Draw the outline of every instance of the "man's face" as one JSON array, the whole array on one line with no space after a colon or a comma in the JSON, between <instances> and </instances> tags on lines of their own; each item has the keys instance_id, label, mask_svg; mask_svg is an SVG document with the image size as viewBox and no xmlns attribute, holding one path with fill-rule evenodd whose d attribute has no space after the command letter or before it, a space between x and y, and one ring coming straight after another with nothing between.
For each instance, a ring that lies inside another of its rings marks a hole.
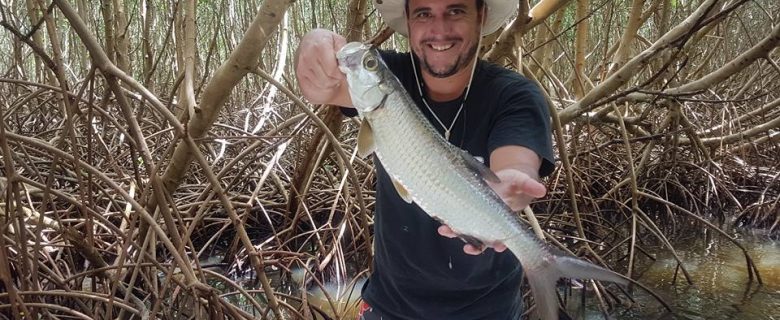
<instances>
[{"instance_id":1,"label":"man's face","mask_svg":"<svg viewBox=\"0 0 780 320\"><path fill-rule=\"evenodd\" d=\"M477 9L475 0L408 0L408 24L410 45L421 61L422 68L433 76L441 78L449 77L466 67L476 54L482 19L481 13Z\"/></svg>"}]
</instances>

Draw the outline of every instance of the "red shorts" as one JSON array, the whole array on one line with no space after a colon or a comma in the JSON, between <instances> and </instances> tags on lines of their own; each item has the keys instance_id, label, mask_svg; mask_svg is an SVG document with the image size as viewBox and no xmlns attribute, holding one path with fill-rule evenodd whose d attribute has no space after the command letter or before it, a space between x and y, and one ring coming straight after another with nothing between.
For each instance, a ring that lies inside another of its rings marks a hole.
<instances>
[{"instance_id":1,"label":"red shorts","mask_svg":"<svg viewBox=\"0 0 780 320\"><path fill-rule=\"evenodd\" d=\"M356 320L368 320L381 319L381 316L368 304L364 301L362 301L359 307L358 315Z\"/></svg>"}]
</instances>

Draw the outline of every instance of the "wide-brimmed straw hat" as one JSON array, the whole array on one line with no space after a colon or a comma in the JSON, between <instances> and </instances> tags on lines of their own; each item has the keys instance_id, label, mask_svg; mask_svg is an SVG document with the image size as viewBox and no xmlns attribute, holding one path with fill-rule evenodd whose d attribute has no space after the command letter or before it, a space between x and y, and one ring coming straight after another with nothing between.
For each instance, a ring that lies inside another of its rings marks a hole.
<instances>
[{"instance_id":1,"label":"wide-brimmed straw hat","mask_svg":"<svg viewBox=\"0 0 780 320\"><path fill-rule=\"evenodd\" d=\"M487 15L482 32L483 36L494 32L499 28L517 11L518 0L483 0L487 8ZM372 0L376 9L379 11L386 24L399 33L405 36L408 36L407 24L405 10L405 0Z\"/></svg>"}]
</instances>

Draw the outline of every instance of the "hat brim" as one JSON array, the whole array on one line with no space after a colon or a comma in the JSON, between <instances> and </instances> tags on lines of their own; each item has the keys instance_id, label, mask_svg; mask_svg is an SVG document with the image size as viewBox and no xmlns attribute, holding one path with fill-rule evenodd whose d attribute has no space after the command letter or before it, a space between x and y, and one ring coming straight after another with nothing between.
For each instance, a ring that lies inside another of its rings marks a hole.
<instances>
[{"instance_id":1,"label":"hat brim","mask_svg":"<svg viewBox=\"0 0 780 320\"><path fill-rule=\"evenodd\" d=\"M482 36L487 35L492 33L499 29L512 15L516 13L518 5L518 1L508 0L484 0L487 7L487 17L482 32ZM398 33L408 37L408 32L405 11L405 0L372 0L376 9L379 11L385 23Z\"/></svg>"}]
</instances>

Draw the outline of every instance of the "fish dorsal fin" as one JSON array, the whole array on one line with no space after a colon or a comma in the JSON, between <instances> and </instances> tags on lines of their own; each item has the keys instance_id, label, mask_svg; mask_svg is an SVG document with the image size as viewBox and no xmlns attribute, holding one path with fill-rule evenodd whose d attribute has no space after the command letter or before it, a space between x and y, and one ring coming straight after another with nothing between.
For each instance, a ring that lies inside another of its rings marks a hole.
<instances>
[{"instance_id":1,"label":"fish dorsal fin","mask_svg":"<svg viewBox=\"0 0 780 320\"><path fill-rule=\"evenodd\" d=\"M375 147L374 138L371 126L367 120L363 119L363 120L359 129L357 146L358 150L358 154L361 158L365 158L369 155L375 151Z\"/></svg>"},{"instance_id":2,"label":"fish dorsal fin","mask_svg":"<svg viewBox=\"0 0 780 320\"><path fill-rule=\"evenodd\" d=\"M500 183L500 179L496 176L494 172L473 156L465 150L459 149L461 155L467 167L477 174L479 176L486 181L493 183Z\"/></svg>"},{"instance_id":3,"label":"fish dorsal fin","mask_svg":"<svg viewBox=\"0 0 780 320\"><path fill-rule=\"evenodd\" d=\"M399 195L404 201L408 203L412 203L414 201L413 200L410 194L406 188L396 179L395 178L391 178L393 184Z\"/></svg>"}]
</instances>

